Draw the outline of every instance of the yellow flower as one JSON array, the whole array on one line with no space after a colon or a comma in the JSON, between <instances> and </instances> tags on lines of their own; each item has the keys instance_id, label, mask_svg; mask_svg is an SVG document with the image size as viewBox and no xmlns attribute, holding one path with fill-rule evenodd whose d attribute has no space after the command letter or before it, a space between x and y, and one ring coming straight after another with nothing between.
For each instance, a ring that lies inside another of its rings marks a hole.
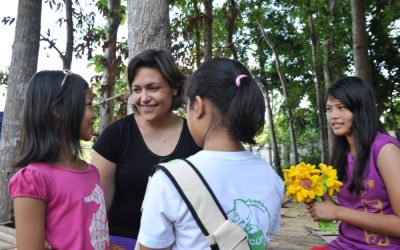
<instances>
[{"instance_id":1,"label":"yellow flower","mask_svg":"<svg viewBox=\"0 0 400 250\"><path fill-rule=\"evenodd\" d=\"M337 180L337 171L331 166L321 163L319 165L319 169L315 167L316 166L302 162L297 165L283 170L284 174L284 183L286 187L286 196L292 197L294 202L304 202L308 203L314 200L321 201L321 197L327 192L331 197L336 192L338 192L343 184ZM332 233L337 233L333 221L319 221L318 225L324 232L328 226Z\"/></svg>"},{"instance_id":2,"label":"yellow flower","mask_svg":"<svg viewBox=\"0 0 400 250\"><path fill-rule=\"evenodd\" d=\"M338 179L337 174L337 170L335 169L331 166L327 166L326 164L320 163L319 166L321 170L321 180L325 181L326 186L328 194L331 196L335 193L333 192L338 192L343 184L343 183L337 180Z\"/></svg>"},{"instance_id":3,"label":"yellow flower","mask_svg":"<svg viewBox=\"0 0 400 250\"><path fill-rule=\"evenodd\" d=\"M290 169L285 169L284 172L285 181L284 182L287 188L286 196L291 196L295 202L300 202L304 201L307 202L311 202L317 196L322 196L324 190L323 185L320 180L319 173L320 175L320 170L315 168L315 165L307 164L303 162L293 167L292 165Z\"/></svg>"}]
</instances>

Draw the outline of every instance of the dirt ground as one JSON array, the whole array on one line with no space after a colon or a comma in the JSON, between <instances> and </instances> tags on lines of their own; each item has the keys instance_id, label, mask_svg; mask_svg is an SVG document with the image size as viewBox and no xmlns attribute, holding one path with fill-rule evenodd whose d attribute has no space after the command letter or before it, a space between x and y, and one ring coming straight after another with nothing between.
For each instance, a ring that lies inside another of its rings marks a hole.
<instances>
[{"instance_id":1,"label":"dirt ground","mask_svg":"<svg viewBox=\"0 0 400 250\"><path fill-rule=\"evenodd\" d=\"M281 212L281 223L282 223L280 232L272 237L268 247L269 250L306 250L313 246L320 246L336 238L328 232L321 232L318 228L317 223L312 220L308 213L304 204L295 203L289 202L284 205Z\"/></svg>"}]
</instances>

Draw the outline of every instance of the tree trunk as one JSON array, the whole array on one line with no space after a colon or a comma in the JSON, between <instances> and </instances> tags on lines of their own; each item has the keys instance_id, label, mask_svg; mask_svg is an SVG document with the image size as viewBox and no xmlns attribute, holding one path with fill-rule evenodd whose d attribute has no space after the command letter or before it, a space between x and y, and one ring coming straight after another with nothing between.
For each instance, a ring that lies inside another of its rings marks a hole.
<instances>
[{"instance_id":1,"label":"tree trunk","mask_svg":"<svg viewBox=\"0 0 400 250\"><path fill-rule=\"evenodd\" d=\"M333 41L329 38L325 37L324 48L324 71L325 89L326 89L330 86L333 81L333 71L332 66L330 62L332 61ZM328 147L328 154L329 160L333 151L334 139L334 135L332 129L328 126L326 117L324 117L325 130L327 135Z\"/></svg>"},{"instance_id":2,"label":"tree trunk","mask_svg":"<svg viewBox=\"0 0 400 250\"><path fill-rule=\"evenodd\" d=\"M116 59L117 42L117 38L118 30L122 17L122 16L119 10L120 4L120 0L108 0L107 21L107 39L105 42L105 62L101 88L102 92L101 94L104 101L114 96L115 85L116 79L119 74L119 69L115 66L119 64ZM110 124L112 120L114 111L114 99L106 102L103 102L100 106L100 110L99 133L101 133L104 128Z\"/></svg>"},{"instance_id":3,"label":"tree trunk","mask_svg":"<svg viewBox=\"0 0 400 250\"><path fill-rule=\"evenodd\" d=\"M327 89L331 84L334 80L334 71L332 67L333 53L334 50L333 45L333 38L332 38L330 33L326 35L325 36L323 45L324 51L324 71L325 89ZM328 157L330 158L331 155L333 151L334 139L334 135L332 129L328 126L326 118L324 118L325 130L327 132L328 148ZM334 10L336 4L336 0L328 0L328 5L329 13L330 17L333 17L333 8ZM327 27L331 27L331 23L326 23Z\"/></svg>"},{"instance_id":4,"label":"tree trunk","mask_svg":"<svg viewBox=\"0 0 400 250\"><path fill-rule=\"evenodd\" d=\"M291 164L290 155L290 146L285 142L281 144L282 158L282 165L285 166L289 167L294 164L292 162Z\"/></svg>"},{"instance_id":5,"label":"tree trunk","mask_svg":"<svg viewBox=\"0 0 400 250\"><path fill-rule=\"evenodd\" d=\"M333 46L333 42L331 38L329 37L325 37L323 46L324 52L324 64L323 62L324 68L324 74L325 86L327 87L332 83L334 78L333 74L332 63L331 65Z\"/></svg>"},{"instance_id":6,"label":"tree trunk","mask_svg":"<svg viewBox=\"0 0 400 250\"><path fill-rule=\"evenodd\" d=\"M351 6L352 26L353 48L353 54L355 70L357 75L366 81L373 86L372 82L372 78L371 67L369 58L368 53L368 36L366 28L365 5L365 0L351 0Z\"/></svg>"},{"instance_id":7,"label":"tree trunk","mask_svg":"<svg viewBox=\"0 0 400 250\"><path fill-rule=\"evenodd\" d=\"M293 164L297 164L299 159L297 149L296 132L295 134L294 120L291 107L289 107L288 98L288 94L286 78L285 77L281 71L280 66L280 62L279 55L276 50L275 46L264 31L264 30L260 23L257 20L257 23L265 40L272 51L275 58L275 63L276 67L282 87L283 95L286 101L285 108L288 118L289 128L291 143L291 147L293 155L292 155L291 159L291 163Z\"/></svg>"},{"instance_id":8,"label":"tree trunk","mask_svg":"<svg viewBox=\"0 0 400 250\"><path fill-rule=\"evenodd\" d=\"M212 4L212 0L204 0L204 7L205 11L204 22L204 59L206 60L212 58L212 27L213 19L212 12L213 8Z\"/></svg>"},{"instance_id":9,"label":"tree trunk","mask_svg":"<svg viewBox=\"0 0 400 250\"><path fill-rule=\"evenodd\" d=\"M147 49L154 48L160 49L158 48L170 49L171 43L169 16L169 0L128 0L128 36L129 58L131 58Z\"/></svg>"},{"instance_id":10,"label":"tree trunk","mask_svg":"<svg viewBox=\"0 0 400 250\"><path fill-rule=\"evenodd\" d=\"M63 65L63 69L67 69L70 70L71 68L73 54L74 36L73 12L73 9L72 4L73 6L72 0L65 0L65 9L66 17L65 15L66 27L66 37L65 52L61 52L63 51L58 47L56 43L51 37L47 37L43 35L41 35L41 41L45 41L49 44L49 48L53 49L59 56L62 61Z\"/></svg>"},{"instance_id":11,"label":"tree trunk","mask_svg":"<svg viewBox=\"0 0 400 250\"><path fill-rule=\"evenodd\" d=\"M0 222L9 221L11 217L12 203L8 195L7 187L10 176L15 173L16 169L10 167L11 163L19 157L19 149L21 140L22 120L22 113L25 96L25 92L30 79L37 70L40 36L41 18L42 2L35 0L25 0L18 3L18 9L14 40L12 48L12 57L10 66L7 92L0 146L0 176L1 180L0 215Z\"/></svg>"},{"instance_id":12,"label":"tree trunk","mask_svg":"<svg viewBox=\"0 0 400 250\"><path fill-rule=\"evenodd\" d=\"M265 64L265 58L263 58L263 54L262 51L263 49L261 43L260 43L258 47L259 62L261 81L263 89L264 89L266 102L266 112L269 130L269 134L270 144L272 150L273 160L273 164L272 164L275 168L279 176L283 177L283 175L280 158L279 150L276 138L275 128L273 119L273 115L271 105L271 100L270 100L268 84L266 81L265 70L264 72Z\"/></svg>"},{"instance_id":13,"label":"tree trunk","mask_svg":"<svg viewBox=\"0 0 400 250\"><path fill-rule=\"evenodd\" d=\"M199 67L201 63L201 55L202 57L200 41L201 37L200 30L200 17L201 15L198 6L198 1L196 0L194 0L193 3L195 15L195 20L196 18L195 24L195 28L194 26L195 32L195 42L194 40L195 46L196 56L196 63L197 67Z\"/></svg>"},{"instance_id":14,"label":"tree trunk","mask_svg":"<svg viewBox=\"0 0 400 250\"><path fill-rule=\"evenodd\" d=\"M272 164L275 168L279 176L283 177L283 173L281 165L279 149L277 141L276 136L274 125L273 116L271 105L271 101L269 95L269 90L268 85L265 81L262 85L264 89L265 93L266 103L266 111L268 124L269 132L270 145L271 145L273 160L273 164ZM261 68L261 71L263 71L263 68Z\"/></svg>"},{"instance_id":15,"label":"tree trunk","mask_svg":"<svg viewBox=\"0 0 400 250\"><path fill-rule=\"evenodd\" d=\"M72 4L72 0L65 0L66 15L67 33L66 47L64 56L61 57L63 62L63 69L71 69L72 60L74 37L73 29L74 29L73 23L73 19L72 15L73 11Z\"/></svg>"},{"instance_id":16,"label":"tree trunk","mask_svg":"<svg viewBox=\"0 0 400 250\"><path fill-rule=\"evenodd\" d=\"M231 51L234 59L238 61L238 57L237 50L233 41L233 36L235 32L235 22L238 16L238 9L235 0L230 0L230 4L229 7L230 11L227 12L228 17L227 22L227 29L228 33L227 40L227 46Z\"/></svg>"},{"instance_id":17,"label":"tree trunk","mask_svg":"<svg viewBox=\"0 0 400 250\"><path fill-rule=\"evenodd\" d=\"M327 163L328 159L328 153L327 132L325 124L325 111L321 83L319 75L320 73L320 68L318 65L318 57L317 52L318 48L317 39L314 23L311 10L309 8L309 14L308 18L311 38L312 52L312 59L315 76L315 80L316 94L318 110L318 118L319 126L320 142L321 162Z\"/></svg>"}]
</instances>

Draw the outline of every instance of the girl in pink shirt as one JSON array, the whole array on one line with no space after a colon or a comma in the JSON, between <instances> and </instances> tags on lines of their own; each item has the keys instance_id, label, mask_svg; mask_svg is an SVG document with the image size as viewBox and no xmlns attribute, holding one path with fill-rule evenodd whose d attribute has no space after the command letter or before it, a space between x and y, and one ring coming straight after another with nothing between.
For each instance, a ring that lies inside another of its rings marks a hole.
<instances>
[{"instance_id":1,"label":"girl in pink shirt","mask_svg":"<svg viewBox=\"0 0 400 250\"><path fill-rule=\"evenodd\" d=\"M80 76L67 71L42 71L35 74L29 84L26 95L23 119L23 132L21 156L15 163L15 167L23 167L11 179L8 186L10 195L13 199L18 249L43 250L47 244L55 249L66 250L99 249L109 249L108 232L108 223L106 214L104 193L97 169L93 166L80 159L82 151L80 140L90 141L93 131L92 93L87 82Z\"/></svg>"}]
</instances>

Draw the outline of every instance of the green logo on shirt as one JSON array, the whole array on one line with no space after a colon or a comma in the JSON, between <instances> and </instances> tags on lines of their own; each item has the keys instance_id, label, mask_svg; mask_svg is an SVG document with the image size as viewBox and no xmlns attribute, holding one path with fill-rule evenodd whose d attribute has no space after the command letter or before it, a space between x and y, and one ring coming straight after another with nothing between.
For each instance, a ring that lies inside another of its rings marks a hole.
<instances>
[{"instance_id":1,"label":"green logo on shirt","mask_svg":"<svg viewBox=\"0 0 400 250\"><path fill-rule=\"evenodd\" d=\"M248 242L252 250L264 250L268 244L265 234L254 215L254 214L258 213L262 213L261 217L267 217L269 227L271 227L271 220L270 215L267 208L260 201L237 199L234 201L234 205L232 209L227 212L228 218L233 222L241 226L242 229L247 233L248 237Z\"/></svg>"}]
</instances>

